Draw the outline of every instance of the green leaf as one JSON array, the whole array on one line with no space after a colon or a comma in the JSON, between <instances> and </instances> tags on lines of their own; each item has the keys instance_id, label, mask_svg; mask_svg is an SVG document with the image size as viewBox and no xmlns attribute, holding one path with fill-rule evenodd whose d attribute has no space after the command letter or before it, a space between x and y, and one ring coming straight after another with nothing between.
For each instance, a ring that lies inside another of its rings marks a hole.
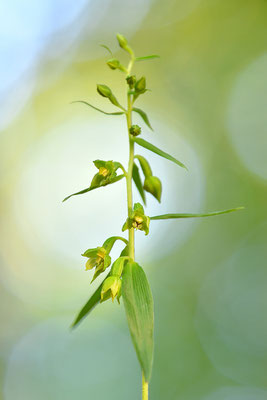
<instances>
[{"instance_id":1,"label":"green leaf","mask_svg":"<svg viewBox=\"0 0 267 400\"><path fill-rule=\"evenodd\" d=\"M96 107L85 101L75 101L71 102L71 104L76 103L81 103L86 105L106 115L121 115L125 113L123 112L115 112L109 113L111 112L106 112Z\"/></svg>"},{"instance_id":2,"label":"green leaf","mask_svg":"<svg viewBox=\"0 0 267 400\"><path fill-rule=\"evenodd\" d=\"M149 55L147 56L136 57L135 60L136 61L143 61L153 59L160 58L160 56L158 55Z\"/></svg>"},{"instance_id":3,"label":"green leaf","mask_svg":"<svg viewBox=\"0 0 267 400\"><path fill-rule=\"evenodd\" d=\"M124 268L122 279L122 294L129 328L138 359L147 382L150 380L152 370L154 342L153 338L154 322L153 299L149 284L144 271L136 262L128 262Z\"/></svg>"},{"instance_id":4,"label":"green leaf","mask_svg":"<svg viewBox=\"0 0 267 400\"><path fill-rule=\"evenodd\" d=\"M151 220L155 220L172 219L186 218L205 217L214 216L228 213L244 209L244 207L236 207L238 208L229 209L221 211L217 211L204 214L192 214L188 213L174 214L167 214L150 217Z\"/></svg>"},{"instance_id":5,"label":"green leaf","mask_svg":"<svg viewBox=\"0 0 267 400\"><path fill-rule=\"evenodd\" d=\"M127 244L124 249L122 251L120 255L120 257L130 256L129 255L129 247Z\"/></svg>"},{"instance_id":6,"label":"green leaf","mask_svg":"<svg viewBox=\"0 0 267 400\"><path fill-rule=\"evenodd\" d=\"M132 174L133 178L133 180L136 186L143 201L146 206L146 201L145 192L144 192L142 183L141 178L139 173L139 169L137 165L134 162Z\"/></svg>"},{"instance_id":7,"label":"green leaf","mask_svg":"<svg viewBox=\"0 0 267 400\"><path fill-rule=\"evenodd\" d=\"M78 195L83 194L101 187L103 187L116 182L120 180L126 176L123 174L118 176L117 176L112 179L108 182L104 184L100 184L99 186L90 186L90 187L75 193L70 195L65 198L64 198L63 202L64 202L70 198L70 197Z\"/></svg>"},{"instance_id":8,"label":"green leaf","mask_svg":"<svg viewBox=\"0 0 267 400\"><path fill-rule=\"evenodd\" d=\"M81 310L74 321L71 326L71 328L75 328L93 309L100 301L101 296L101 292L102 286L105 280L110 274L110 272L105 279L102 281L100 285L89 299L88 301Z\"/></svg>"},{"instance_id":9,"label":"green leaf","mask_svg":"<svg viewBox=\"0 0 267 400\"><path fill-rule=\"evenodd\" d=\"M85 189L70 195L65 198L64 198L62 202L64 202L70 198L70 197L86 193L92 190L96 189L96 187L91 188L90 186L89 188L87 188Z\"/></svg>"},{"instance_id":10,"label":"green leaf","mask_svg":"<svg viewBox=\"0 0 267 400\"><path fill-rule=\"evenodd\" d=\"M134 138L133 140L139 145L155 153L160 156L165 158L169 160L186 169L188 168L182 163L175 158L167 153L161 150L152 144L141 138Z\"/></svg>"},{"instance_id":11,"label":"green leaf","mask_svg":"<svg viewBox=\"0 0 267 400\"><path fill-rule=\"evenodd\" d=\"M148 161L142 156L138 155L135 155L134 158L138 159L139 162L142 169L143 173L146 178L150 176L152 176L152 170L150 166Z\"/></svg>"},{"instance_id":12,"label":"green leaf","mask_svg":"<svg viewBox=\"0 0 267 400\"><path fill-rule=\"evenodd\" d=\"M112 52L108 46L103 44L100 44L100 46L106 49L111 55L113 58L113 53Z\"/></svg>"},{"instance_id":13,"label":"green leaf","mask_svg":"<svg viewBox=\"0 0 267 400\"><path fill-rule=\"evenodd\" d=\"M145 123L146 123L149 128L153 131L153 129L151 125L147 115L142 109L134 107L133 110L134 111L140 115Z\"/></svg>"}]
</instances>

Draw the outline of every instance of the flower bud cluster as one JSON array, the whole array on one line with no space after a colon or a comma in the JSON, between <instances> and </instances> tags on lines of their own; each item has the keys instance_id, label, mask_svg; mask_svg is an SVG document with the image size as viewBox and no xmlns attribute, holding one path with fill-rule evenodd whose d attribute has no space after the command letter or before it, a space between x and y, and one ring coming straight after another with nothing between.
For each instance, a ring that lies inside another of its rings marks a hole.
<instances>
[{"instance_id":1,"label":"flower bud cluster","mask_svg":"<svg viewBox=\"0 0 267 400\"><path fill-rule=\"evenodd\" d=\"M129 131L131 135L136 137L137 136L141 134L141 127L137 125L133 125L131 126Z\"/></svg>"}]
</instances>

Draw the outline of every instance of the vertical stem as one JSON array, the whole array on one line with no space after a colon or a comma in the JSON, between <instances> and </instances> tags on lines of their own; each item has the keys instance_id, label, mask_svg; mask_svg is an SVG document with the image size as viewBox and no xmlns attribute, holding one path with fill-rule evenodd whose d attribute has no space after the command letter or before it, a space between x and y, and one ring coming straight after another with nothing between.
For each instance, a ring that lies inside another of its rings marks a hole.
<instances>
[{"instance_id":1,"label":"vertical stem","mask_svg":"<svg viewBox=\"0 0 267 400\"><path fill-rule=\"evenodd\" d=\"M148 400L148 382L145 381L144 375L142 372L142 400Z\"/></svg>"},{"instance_id":2,"label":"vertical stem","mask_svg":"<svg viewBox=\"0 0 267 400\"><path fill-rule=\"evenodd\" d=\"M129 160L127 176L127 197L128 213L128 217L130 217L132 212L133 207L132 190L132 174L134 159L134 141L133 141L129 132L130 128L132 124L132 108L131 95L127 94L128 104L127 112L126 116L127 120L127 124L129 140ZM132 229L129 229L129 255L134 261L134 228L130 228Z\"/></svg>"},{"instance_id":3,"label":"vertical stem","mask_svg":"<svg viewBox=\"0 0 267 400\"><path fill-rule=\"evenodd\" d=\"M127 176L127 197L128 213L128 217L130 217L132 212L133 207L132 190L132 174L134 159L134 142L130 134L130 130L132 123L132 108L133 104L132 103L131 96L128 92L128 86L127 88L127 114L126 112L127 125L129 141L129 160ZM129 256L134 260L135 255L134 244L134 227L129 230ZM130 75L134 62L135 56L131 49L131 58L127 70L127 76Z\"/></svg>"},{"instance_id":4,"label":"vertical stem","mask_svg":"<svg viewBox=\"0 0 267 400\"><path fill-rule=\"evenodd\" d=\"M126 116L128 132L129 142L129 159L127 175L127 199L128 213L128 217L130 217L133 209L132 186L132 175L134 160L134 142L132 138L130 133L130 129L132 125L132 109L133 105L131 96L128 92L128 87L127 90L127 111ZM134 227L129 230L129 256L134 260L135 255L134 236ZM142 371L142 400L148 400L148 382L146 382ZM130 75L134 62L134 53L131 54L131 59L128 66L127 71L127 75Z\"/></svg>"}]
</instances>

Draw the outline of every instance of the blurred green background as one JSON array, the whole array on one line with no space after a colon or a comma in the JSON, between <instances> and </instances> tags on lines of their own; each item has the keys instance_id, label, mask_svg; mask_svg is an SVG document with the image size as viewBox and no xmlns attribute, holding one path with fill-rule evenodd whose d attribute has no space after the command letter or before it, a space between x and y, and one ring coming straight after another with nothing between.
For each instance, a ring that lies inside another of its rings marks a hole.
<instances>
[{"instance_id":1,"label":"blurred green background","mask_svg":"<svg viewBox=\"0 0 267 400\"><path fill-rule=\"evenodd\" d=\"M267 111L267 2L263 0L134 0L75 0L15 0L0 3L0 53L1 57L0 108L0 172L1 176L0 237L0 312L1 316L0 355L1 400L140 399L140 371L129 335L123 308L109 302L97 307L78 329L71 332L69 327L76 313L98 284L90 286L91 274L84 271L84 260L80 255L86 248L98 246L109 236L119 233L127 212L124 182L60 203L65 196L88 186L95 172L92 162L95 158L112 159L126 163L128 150L125 122L122 117L108 117L70 101L86 100L110 112L115 109L96 93L96 83L109 84L121 102L125 101L124 75L117 71L111 71L105 64L109 56L99 44L104 43L113 49L115 55L125 61L125 55L117 46L115 35L117 31L125 35L138 56L157 53L161 59L137 64L134 72L139 76L145 74L150 91L138 103L149 115L155 133L150 132L137 116L134 122L142 125L144 137L174 155L188 166L189 172L144 151L139 153L149 156L154 174L163 180L163 198L160 206L150 197L147 213L211 211L245 205L246 211L203 220L157 221L151 223L151 234L147 237L137 232L137 260L144 268L150 280L155 302L155 359L150 391L152 400L267 400L267 322L266 317L267 295L267 206ZM117 247L114 256L122 249Z\"/></svg>"}]
</instances>

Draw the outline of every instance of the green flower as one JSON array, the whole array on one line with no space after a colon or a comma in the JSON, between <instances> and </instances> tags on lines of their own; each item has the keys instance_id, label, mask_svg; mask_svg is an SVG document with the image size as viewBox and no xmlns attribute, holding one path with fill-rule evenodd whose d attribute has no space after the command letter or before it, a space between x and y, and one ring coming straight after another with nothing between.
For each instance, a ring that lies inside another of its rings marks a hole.
<instances>
[{"instance_id":1,"label":"green flower","mask_svg":"<svg viewBox=\"0 0 267 400\"><path fill-rule=\"evenodd\" d=\"M111 297L113 302L114 300L117 295L117 300L119 303L119 299L121 295L121 279L117 276L109 276L104 282L102 286L101 293L101 302L108 300Z\"/></svg>"},{"instance_id":2,"label":"green flower","mask_svg":"<svg viewBox=\"0 0 267 400\"><path fill-rule=\"evenodd\" d=\"M86 270L90 270L94 268L95 268L95 273L93 277L92 282L99 276L99 274L103 272L110 266L111 262L111 258L108 253L104 247L98 247L93 249L89 249L84 253L81 255L88 258L88 259L86 263Z\"/></svg>"},{"instance_id":3,"label":"green flower","mask_svg":"<svg viewBox=\"0 0 267 400\"><path fill-rule=\"evenodd\" d=\"M110 161L96 160L95 159L94 164L99 171L93 178L90 187L95 187L104 186L112 182L113 179L116 178L117 174L117 169L120 168L120 164L116 162Z\"/></svg>"},{"instance_id":4,"label":"green flower","mask_svg":"<svg viewBox=\"0 0 267 400\"><path fill-rule=\"evenodd\" d=\"M128 218L127 219L122 228L122 231L133 228L144 231L146 235L149 233L149 228L150 218L144 214L144 210L143 206L139 203L135 203L134 208L130 217Z\"/></svg>"}]
</instances>

